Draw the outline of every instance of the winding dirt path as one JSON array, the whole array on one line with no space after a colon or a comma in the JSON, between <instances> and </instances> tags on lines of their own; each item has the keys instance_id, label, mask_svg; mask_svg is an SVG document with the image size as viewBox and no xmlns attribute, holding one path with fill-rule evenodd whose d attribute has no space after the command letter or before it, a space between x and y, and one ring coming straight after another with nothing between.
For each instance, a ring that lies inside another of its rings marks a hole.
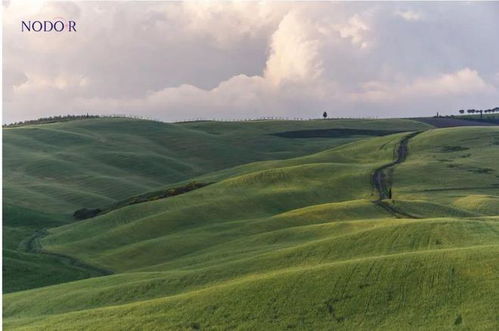
<instances>
[{"instance_id":1,"label":"winding dirt path","mask_svg":"<svg viewBox=\"0 0 499 331\"><path fill-rule=\"evenodd\" d=\"M378 199L373 202L398 218L417 218L417 217L409 214L397 209L391 204L382 200L392 199L391 180L388 173L391 170L397 165L405 161L408 154L408 143L410 139L422 132L419 131L408 134L401 139L395 151L396 156L395 160L380 167L375 170L372 176L372 183L378 194Z\"/></svg>"},{"instance_id":2,"label":"winding dirt path","mask_svg":"<svg viewBox=\"0 0 499 331\"><path fill-rule=\"evenodd\" d=\"M56 253L49 252L42 249L42 247L39 240L48 234L47 230L43 229L35 231L29 238L27 238L20 243L20 249L30 253L38 254L42 254L55 257L64 264L70 266L85 270L91 273L92 277L108 275L113 274L112 271L96 267L88 264L82 261L67 255Z\"/></svg>"}]
</instances>

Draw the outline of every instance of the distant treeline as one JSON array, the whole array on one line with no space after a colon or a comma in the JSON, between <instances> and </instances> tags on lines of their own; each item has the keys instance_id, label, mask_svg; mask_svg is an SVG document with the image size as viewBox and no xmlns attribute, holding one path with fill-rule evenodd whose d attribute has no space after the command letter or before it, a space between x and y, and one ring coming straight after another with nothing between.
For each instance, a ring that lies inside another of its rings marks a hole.
<instances>
[{"instance_id":1,"label":"distant treeline","mask_svg":"<svg viewBox=\"0 0 499 331\"><path fill-rule=\"evenodd\" d=\"M459 110L460 115L461 114L464 114L465 112L469 114L475 114L492 113L499 112L499 107L494 107L496 108L486 109L471 109L465 110L463 109Z\"/></svg>"},{"instance_id":2,"label":"distant treeline","mask_svg":"<svg viewBox=\"0 0 499 331\"><path fill-rule=\"evenodd\" d=\"M494 108L486 109L471 109L465 110L463 109L459 110L460 115L459 118L473 121L486 122L495 124L499 124L499 106Z\"/></svg>"},{"instance_id":3,"label":"distant treeline","mask_svg":"<svg viewBox=\"0 0 499 331\"><path fill-rule=\"evenodd\" d=\"M118 118L137 119L161 122L165 122L161 120L142 116L121 114L111 115L94 115L86 114L84 115L62 115L38 118L39 119L21 121L1 125L5 128L25 126L30 125L45 124L78 120L97 118ZM236 118L232 119L216 118L211 119L197 118L185 120L181 120L174 122L177 123L204 122L209 122L213 121L220 122L241 122L264 121L306 121L317 120L318 118L283 117L282 117L273 116L271 117L243 118L238 119ZM371 119L377 119L377 117L361 117L357 118L345 117L336 117L334 118L327 118L327 120L353 119L357 120L364 119L368 120Z\"/></svg>"},{"instance_id":4,"label":"distant treeline","mask_svg":"<svg viewBox=\"0 0 499 331\"><path fill-rule=\"evenodd\" d=\"M179 120L174 123L183 123L206 122L246 122L269 121L307 121L328 120L369 120L380 119L376 116L366 117L331 117L327 118L313 117L306 117L308 118L300 117L294 117L272 116L263 116L265 117L245 118L196 118L184 120Z\"/></svg>"},{"instance_id":5,"label":"distant treeline","mask_svg":"<svg viewBox=\"0 0 499 331\"><path fill-rule=\"evenodd\" d=\"M30 125L45 124L70 121L77 120L91 119L98 118L117 118L138 119L145 120L160 121L149 118L139 116L119 114L113 115L97 115L85 114L83 115L61 115L46 117L39 118L34 120L28 120L16 122L8 124L3 124L2 127L4 128L24 126Z\"/></svg>"},{"instance_id":6,"label":"distant treeline","mask_svg":"<svg viewBox=\"0 0 499 331\"><path fill-rule=\"evenodd\" d=\"M87 114L85 115L64 115L45 117L32 120L21 121L8 124L5 124L1 127L16 127L28 125L40 124L44 124L69 121L75 120L95 118L100 118L100 115L93 115Z\"/></svg>"},{"instance_id":7,"label":"distant treeline","mask_svg":"<svg viewBox=\"0 0 499 331\"><path fill-rule=\"evenodd\" d=\"M42 124L46 124L79 120L101 118L118 118L137 119L161 122L165 122L161 120L141 116L121 114L103 115L94 115L90 114L78 115L66 115L61 115L38 118L39 119L20 121L2 125L3 128L17 127L24 126ZM264 121L306 121L317 120L318 118L285 117L272 116L266 117L249 118L233 119L216 118L210 119L197 118L177 121L176 123L203 122L209 122L213 121L220 122L241 122ZM499 106L491 109L477 110L478 109L459 110L460 114L480 115L499 112ZM378 119L378 117L360 117L356 118L346 117L336 117L334 118L324 118L327 120L360 120L362 119L367 120ZM454 115L446 115L442 116L437 113L436 117L454 117Z\"/></svg>"}]
</instances>

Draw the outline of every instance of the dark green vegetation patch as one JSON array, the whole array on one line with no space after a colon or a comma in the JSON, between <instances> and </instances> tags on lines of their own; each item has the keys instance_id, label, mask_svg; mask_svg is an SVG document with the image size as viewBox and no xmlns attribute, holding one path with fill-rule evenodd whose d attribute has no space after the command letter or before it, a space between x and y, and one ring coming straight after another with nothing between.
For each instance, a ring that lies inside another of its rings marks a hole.
<instances>
[{"instance_id":1,"label":"dark green vegetation patch","mask_svg":"<svg viewBox=\"0 0 499 331\"><path fill-rule=\"evenodd\" d=\"M147 202L171 197L186 193L209 185L211 183L205 183L191 182L184 185L147 193L140 195L131 197L117 202L108 207L102 209L98 208L93 209L91 208L85 208L79 209L73 213L73 217L78 220L81 220L94 217L111 211L116 209L135 204Z\"/></svg>"},{"instance_id":2,"label":"dark green vegetation patch","mask_svg":"<svg viewBox=\"0 0 499 331\"><path fill-rule=\"evenodd\" d=\"M272 135L287 138L338 138L345 137L368 136L383 136L402 132L404 131L390 130L380 130L358 129L348 129L336 128L334 129L329 129L307 130L289 131L276 133Z\"/></svg>"}]
</instances>

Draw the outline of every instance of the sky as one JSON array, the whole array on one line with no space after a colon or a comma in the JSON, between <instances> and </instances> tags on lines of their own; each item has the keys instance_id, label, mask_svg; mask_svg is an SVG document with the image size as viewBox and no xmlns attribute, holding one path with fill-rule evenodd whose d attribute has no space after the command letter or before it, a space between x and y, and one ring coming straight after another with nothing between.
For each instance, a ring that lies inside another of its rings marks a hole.
<instances>
[{"instance_id":1,"label":"sky","mask_svg":"<svg viewBox=\"0 0 499 331\"><path fill-rule=\"evenodd\" d=\"M326 111L330 117L412 117L439 114L456 114L459 109L484 109L499 106L499 2L174 2L134 2L130 1L80 2L13 1L4 1L3 32L3 123L63 114L124 114L168 121L200 119L241 119L267 117L316 118ZM57 17L76 21L77 32L21 32L21 20L51 20Z\"/></svg>"}]
</instances>

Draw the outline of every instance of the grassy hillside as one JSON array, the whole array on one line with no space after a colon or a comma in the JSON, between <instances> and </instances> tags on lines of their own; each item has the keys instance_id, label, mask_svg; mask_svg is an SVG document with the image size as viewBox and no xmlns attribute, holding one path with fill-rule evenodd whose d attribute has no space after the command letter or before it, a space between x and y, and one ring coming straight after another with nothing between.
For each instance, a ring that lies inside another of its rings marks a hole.
<instances>
[{"instance_id":1,"label":"grassy hillside","mask_svg":"<svg viewBox=\"0 0 499 331\"><path fill-rule=\"evenodd\" d=\"M87 269L63 263L56 257L33 253L34 249L30 247L30 242L34 232L42 227L55 227L68 222L60 215L37 212L17 206L4 205L3 210L3 292L10 292L86 278L100 274Z\"/></svg>"},{"instance_id":2,"label":"grassy hillside","mask_svg":"<svg viewBox=\"0 0 499 331\"><path fill-rule=\"evenodd\" d=\"M425 125L409 120L362 121L259 121L242 123L198 122L173 124L118 118L98 118L10 128L3 129L4 153L4 258L4 290L8 292L94 276L93 270L83 270L73 265L62 264L52 257L33 253L25 243L35 231L75 221L71 216L76 209L108 207L118 201L134 195L169 186L179 181L236 165L260 160L281 159L307 154L366 137L365 135L345 135L333 138L291 139L278 137L271 134L290 130L344 128L351 129L366 127L376 130L389 130L424 129Z\"/></svg>"},{"instance_id":3,"label":"grassy hillside","mask_svg":"<svg viewBox=\"0 0 499 331\"><path fill-rule=\"evenodd\" d=\"M422 133L411 140L410 147L411 153L407 161L398 167L394 177L394 193L397 198L403 199L431 201L449 207L454 207L464 211L484 215L499 215L499 165L498 160L499 136L497 127L469 128L453 128L434 130Z\"/></svg>"},{"instance_id":4,"label":"grassy hillside","mask_svg":"<svg viewBox=\"0 0 499 331\"><path fill-rule=\"evenodd\" d=\"M360 128L364 126L389 130L421 129L426 127L418 122L406 120L366 121L268 121L240 123L236 122L198 122L179 124L170 124L140 120L103 118L4 129L3 136L4 141L5 203L48 212L67 213L81 207L107 203L213 171L228 168L236 165L260 160L289 158L314 152L363 137L340 137L336 139L289 139L273 136L272 133L311 128Z\"/></svg>"},{"instance_id":5,"label":"grassy hillside","mask_svg":"<svg viewBox=\"0 0 499 331\"><path fill-rule=\"evenodd\" d=\"M238 221L242 226L249 227L247 223L264 218L316 204L374 198L369 179L373 168L385 162L392 157L394 147L398 140L399 135L395 135L356 143L306 157L274 163L271 168L260 170L258 164L253 165L254 170L245 169L247 173L234 176L195 191L171 198L143 204L133 205L87 221L51 230L52 235L42 241L45 247L53 251L79 257L93 264L121 271L146 266L164 261L166 257L173 257L190 252L196 247L206 250L204 246L217 241L207 240L196 240L196 235L184 233L189 231L199 232L199 227L216 226L217 229L205 230L217 236L225 235L220 228L226 222ZM226 237L235 239L235 233L228 233ZM245 236L248 232L240 230L237 235ZM192 238L192 244L187 243L185 238ZM139 253L142 258L130 259ZM92 251L97 254L94 258Z\"/></svg>"},{"instance_id":6,"label":"grassy hillside","mask_svg":"<svg viewBox=\"0 0 499 331\"><path fill-rule=\"evenodd\" d=\"M8 319L5 325L10 329L25 327L29 329L106 329L110 330L141 329L155 330L166 329L190 330L195 329L225 329L229 328L245 330L262 329L360 329L364 330L379 329L399 330L426 329L469 329L494 330L496 326L497 300L494 277L497 273L497 248L482 247L473 249L429 251L391 256L370 258L284 269L274 273L256 274L244 278L174 295L125 304L114 303L108 307L79 310L69 313L53 310L44 315L39 312L24 313L24 317ZM66 298L58 307L74 304L75 298ZM110 295L108 290L99 297ZM145 285L139 289L139 293L146 289Z\"/></svg>"},{"instance_id":7,"label":"grassy hillside","mask_svg":"<svg viewBox=\"0 0 499 331\"><path fill-rule=\"evenodd\" d=\"M498 156L499 128L472 128L432 129L409 139L407 160L387 170L387 180L393 192L393 200L377 201L379 194L372 186L372 177L375 170L392 161L404 133L355 141L300 157L249 163L198 176L195 180L215 182L208 186L169 198L127 206L84 221L50 228L49 235L41 240L44 249L74 257L96 266L113 270L116 274L4 295L4 326L10 329L158 329L236 329L365 330L462 329L493 330L497 329L499 254L499 218L495 202L499 197L497 160ZM189 123L184 128L222 135L230 135L231 129L221 127L219 133L207 123ZM297 130L282 127L274 130L281 132Z\"/></svg>"}]
</instances>

